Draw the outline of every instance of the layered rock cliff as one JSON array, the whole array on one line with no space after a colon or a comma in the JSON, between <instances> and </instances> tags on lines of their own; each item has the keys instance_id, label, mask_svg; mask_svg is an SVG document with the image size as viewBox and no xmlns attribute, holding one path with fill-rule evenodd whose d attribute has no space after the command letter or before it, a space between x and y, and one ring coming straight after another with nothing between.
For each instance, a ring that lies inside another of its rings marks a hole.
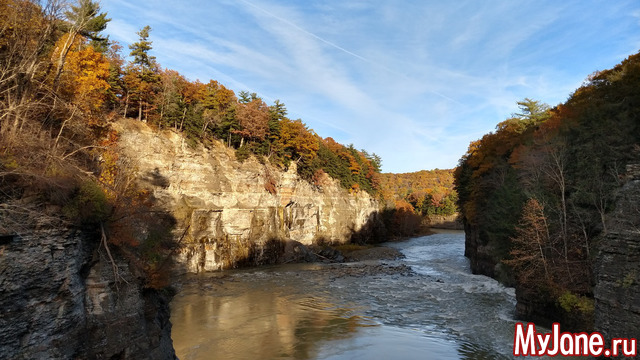
<instances>
[{"instance_id":1,"label":"layered rock cliff","mask_svg":"<svg viewBox=\"0 0 640 360\"><path fill-rule=\"evenodd\" d=\"M618 198L614 212L608 216L607 233L600 243L600 250L596 265L596 278L597 282L594 292L596 301L595 328L602 333L608 340L615 337L622 338L640 338L640 165L627 166L628 181L618 192Z\"/></svg>"},{"instance_id":2,"label":"layered rock cliff","mask_svg":"<svg viewBox=\"0 0 640 360\"><path fill-rule=\"evenodd\" d=\"M0 250L0 355L15 359L175 359L170 335L171 325L169 321L168 298L154 290L143 289L139 278L117 251L112 252L118 271L118 278L114 274L112 263L105 254L105 249L100 246L100 237L95 234L88 234L75 230L68 230L62 225L48 224L37 230L26 231L18 236L3 236Z\"/></svg>"},{"instance_id":3,"label":"layered rock cliff","mask_svg":"<svg viewBox=\"0 0 640 360\"><path fill-rule=\"evenodd\" d=\"M193 272L208 271L244 265L255 265L287 260L283 255L304 256L301 245L349 241L353 236L365 237L381 222L376 201L366 192L351 193L340 187L339 183L327 177L316 186L299 178L294 165L285 172L251 158L243 163L236 162L233 151L221 144L190 146L182 136L170 131L158 132L139 122L125 119L114 125L119 132L120 161L135 178L130 179L151 190L157 207L172 214L177 221L175 236L183 243L176 257L178 270ZM117 248L112 246L109 256L99 235L74 229L59 220L55 223L24 224L24 230L16 235L0 236L0 343L0 354L10 354L15 358L47 358L174 359L170 332L168 297L161 292L143 287L143 276Z\"/></svg>"},{"instance_id":4,"label":"layered rock cliff","mask_svg":"<svg viewBox=\"0 0 640 360\"><path fill-rule=\"evenodd\" d=\"M294 164L285 172L251 158L241 163L236 161L233 151L217 141L209 145L190 146L182 136L172 131L156 131L139 122L126 119L117 123L115 127L119 132L119 147L142 184L152 190L158 205L172 213L178 223L176 234L186 233L182 248L176 257L180 264L178 268L190 272L210 271L242 265L256 265L276 262L283 254L287 241L295 241L306 245L329 242L346 242L355 234L361 234L380 221L377 214L378 204L366 191L352 194L340 187L338 182L327 177L317 186L299 178Z\"/></svg>"}]
</instances>

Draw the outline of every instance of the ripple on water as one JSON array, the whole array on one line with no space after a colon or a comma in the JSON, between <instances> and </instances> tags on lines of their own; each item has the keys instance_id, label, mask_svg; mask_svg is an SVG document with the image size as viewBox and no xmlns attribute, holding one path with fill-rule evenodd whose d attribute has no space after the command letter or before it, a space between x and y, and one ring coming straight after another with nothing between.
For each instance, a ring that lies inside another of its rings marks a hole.
<instances>
[{"instance_id":1,"label":"ripple on water","mask_svg":"<svg viewBox=\"0 0 640 360\"><path fill-rule=\"evenodd\" d=\"M467 260L463 257L464 237L460 231L413 239L388 245L402 251L406 259L385 262L386 266L410 266L415 274L378 272L364 276L358 264L344 264L346 270L337 275L335 266L303 264L224 272L222 276L188 283L172 302L173 340L180 359L244 359L248 358L349 359L391 358L414 359L434 358L443 359L498 359L511 358L514 324L512 317L515 303L514 293L488 277L470 275Z\"/></svg>"}]
</instances>

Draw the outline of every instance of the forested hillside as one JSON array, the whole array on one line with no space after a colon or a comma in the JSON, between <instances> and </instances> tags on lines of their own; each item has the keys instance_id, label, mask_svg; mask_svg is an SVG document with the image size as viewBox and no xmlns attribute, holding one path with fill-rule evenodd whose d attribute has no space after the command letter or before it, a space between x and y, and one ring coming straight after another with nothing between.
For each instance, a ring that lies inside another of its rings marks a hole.
<instances>
[{"instance_id":1,"label":"forested hillside","mask_svg":"<svg viewBox=\"0 0 640 360\"><path fill-rule=\"evenodd\" d=\"M497 125L496 130L470 145L468 151L460 161L455 177L459 205L467 232L467 254L471 259L474 271L487 274L516 284L520 315L531 318L544 315L548 320L562 321L564 325L582 328L592 327L593 313L594 268L600 240L609 232L608 221L616 199L616 191L626 181L628 165L640 163L640 54L635 54L610 70L596 72L562 104L551 108L537 101L526 99L518 103L521 111Z\"/></svg>"},{"instance_id":2,"label":"forested hillside","mask_svg":"<svg viewBox=\"0 0 640 360\"><path fill-rule=\"evenodd\" d=\"M402 202L410 204L416 213L424 216L435 215L453 215L456 211L457 192L453 189L453 180L454 169L444 170L434 169L436 170L425 170L413 173L405 173L401 174L385 173L381 174L380 181L380 192L383 199L390 205L396 202Z\"/></svg>"},{"instance_id":3,"label":"forested hillside","mask_svg":"<svg viewBox=\"0 0 640 360\"><path fill-rule=\"evenodd\" d=\"M81 226L99 231L105 250L110 245L122 247L149 276L147 286L162 287L166 282L162 269L176 247L170 231L176 226L173 219L155 206L153 195L132 181L131 171L135 169L117 152L118 134L110 125L123 117L136 119L157 130L172 130L186 137L190 146L210 146L215 139L235 149L236 160L243 161L250 156L281 169L288 169L293 162L300 176L319 188L327 176L339 179L341 185L353 193L363 190L375 195L378 188L381 160L377 155L339 144L331 138L321 138L301 121L288 118L286 106L279 100L269 106L255 93L233 91L216 81L191 81L173 70L163 68L152 55L152 29L147 26L138 32L138 40L126 48L109 40L103 33L110 20L97 1L81 0L73 4L57 1L0 0L0 204L0 234L21 233L46 223L62 222L58 226ZM274 179L270 178L264 183L264 191L274 194L278 191ZM156 229L150 233L142 230L141 223Z\"/></svg>"}]
</instances>

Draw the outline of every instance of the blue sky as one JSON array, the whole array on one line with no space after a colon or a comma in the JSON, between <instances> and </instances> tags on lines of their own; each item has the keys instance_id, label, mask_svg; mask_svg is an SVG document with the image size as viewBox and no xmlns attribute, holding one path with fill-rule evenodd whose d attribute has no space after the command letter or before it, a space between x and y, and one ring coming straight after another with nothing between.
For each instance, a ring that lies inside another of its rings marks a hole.
<instances>
[{"instance_id":1,"label":"blue sky","mask_svg":"<svg viewBox=\"0 0 640 360\"><path fill-rule=\"evenodd\" d=\"M151 26L152 53L163 67L177 70L191 80L217 80L237 92L244 90L255 92L271 105L276 98L285 103L292 119L300 118L320 135L381 155L385 172L410 172L426 169L454 167L471 141L494 129L496 124L518 110L515 102L527 97L555 105L562 102L594 71L610 68L628 56L640 50L640 0L565 1L483 0L329 0L319 1L267 0L149 0L145 1L101 0L101 6L111 19L106 32L129 52L127 45L137 40L136 32L147 24Z\"/></svg>"}]
</instances>

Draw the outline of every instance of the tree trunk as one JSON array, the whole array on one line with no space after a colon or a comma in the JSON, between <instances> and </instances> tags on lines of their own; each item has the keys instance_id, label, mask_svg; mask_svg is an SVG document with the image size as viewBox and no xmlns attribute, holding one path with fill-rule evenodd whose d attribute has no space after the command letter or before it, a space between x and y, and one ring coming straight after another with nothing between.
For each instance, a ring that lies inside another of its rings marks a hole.
<instances>
[{"instance_id":1,"label":"tree trunk","mask_svg":"<svg viewBox=\"0 0 640 360\"><path fill-rule=\"evenodd\" d=\"M54 90L57 90L59 79L61 75L66 58L78 34L77 30L72 29L66 41L61 50L60 56L57 63L56 72L53 83Z\"/></svg>"},{"instance_id":2,"label":"tree trunk","mask_svg":"<svg viewBox=\"0 0 640 360\"><path fill-rule=\"evenodd\" d=\"M185 110L184 108L183 113L180 126L180 130L181 132L183 128L183 124L186 117L186 113L187 109L185 106Z\"/></svg>"},{"instance_id":3,"label":"tree trunk","mask_svg":"<svg viewBox=\"0 0 640 360\"><path fill-rule=\"evenodd\" d=\"M128 108L129 102L129 93L127 92L125 99L125 105L124 110L123 117L126 117L127 115Z\"/></svg>"}]
</instances>

